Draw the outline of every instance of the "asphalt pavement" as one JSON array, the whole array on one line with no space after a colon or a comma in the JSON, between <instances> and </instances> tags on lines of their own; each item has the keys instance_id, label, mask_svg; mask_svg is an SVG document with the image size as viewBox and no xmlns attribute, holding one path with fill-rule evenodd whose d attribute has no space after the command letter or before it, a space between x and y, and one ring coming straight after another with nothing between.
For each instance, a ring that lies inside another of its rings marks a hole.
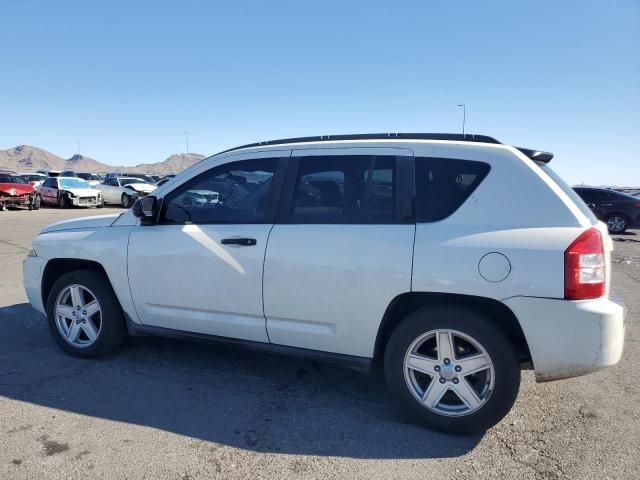
<instances>
[{"instance_id":1,"label":"asphalt pavement","mask_svg":"<svg viewBox=\"0 0 640 480\"><path fill-rule=\"evenodd\" d=\"M119 209L90 210L45 208L38 211L0 211L0 479L263 479L358 478L367 479L640 479L640 328L640 231L615 237L612 292L623 298L627 306L627 333L624 357L617 367L579 378L536 385L532 372L524 372L520 394L512 411L500 424L482 435L459 437L436 433L408 423L390 402L382 377L362 375L342 368L321 363L167 339L152 338L132 339L120 352L98 360L82 360L65 355L54 343L43 318L28 305L22 285L22 262L33 236L46 224L68 218L123 211Z\"/></svg>"}]
</instances>

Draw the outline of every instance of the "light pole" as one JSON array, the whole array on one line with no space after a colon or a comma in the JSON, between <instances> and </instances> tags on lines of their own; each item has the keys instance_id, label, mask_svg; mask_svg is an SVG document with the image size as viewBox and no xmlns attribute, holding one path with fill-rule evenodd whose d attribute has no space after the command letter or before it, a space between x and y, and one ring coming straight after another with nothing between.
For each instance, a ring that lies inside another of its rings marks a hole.
<instances>
[{"instance_id":1,"label":"light pole","mask_svg":"<svg viewBox=\"0 0 640 480\"><path fill-rule=\"evenodd\" d=\"M186 131L183 133L185 134L186 144L186 158L188 164L189 158L189 141L188 132Z\"/></svg>"},{"instance_id":2,"label":"light pole","mask_svg":"<svg viewBox=\"0 0 640 480\"><path fill-rule=\"evenodd\" d=\"M464 103L462 104L458 104L458 107L462 107L463 109L463 114L462 131L463 137L465 134L466 115L466 104Z\"/></svg>"}]
</instances>

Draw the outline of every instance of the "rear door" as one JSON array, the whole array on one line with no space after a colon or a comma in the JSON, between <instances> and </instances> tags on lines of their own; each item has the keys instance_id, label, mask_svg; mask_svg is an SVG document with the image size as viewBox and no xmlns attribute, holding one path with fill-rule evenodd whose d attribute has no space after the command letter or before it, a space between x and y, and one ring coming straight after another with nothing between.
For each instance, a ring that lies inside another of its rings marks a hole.
<instances>
[{"instance_id":1,"label":"rear door","mask_svg":"<svg viewBox=\"0 0 640 480\"><path fill-rule=\"evenodd\" d=\"M390 302L398 295L411 290L412 255L415 226L410 206L413 189L413 155L410 150L389 148L325 148L295 150L292 155L277 221L271 232L266 252L263 289L265 313L269 338L272 343L335 353L371 357L379 325Z\"/></svg>"}]
</instances>

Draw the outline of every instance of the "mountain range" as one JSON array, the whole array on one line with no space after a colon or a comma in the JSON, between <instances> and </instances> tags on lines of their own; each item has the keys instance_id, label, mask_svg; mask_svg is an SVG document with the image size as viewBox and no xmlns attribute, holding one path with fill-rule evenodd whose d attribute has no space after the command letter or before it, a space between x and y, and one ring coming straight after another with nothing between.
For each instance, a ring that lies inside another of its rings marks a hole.
<instances>
[{"instance_id":1,"label":"mountain range","mask_svg":"<svg viewBox=\"0 0 640 480\"><path fill-rule=\"evenodd\" d=\"M205 158L205 156L197 153L189 153L188 158L186 154L173 154L163 161L127 167L107 165L87 156L77 154L68 159L62 158L41 148L27 145L22 145L8 150L0 150L0 169L6 169L21 172L34 172L38 170L71 170L81 172L106 173L112 171L125 173L130 172L150 173L160 175L179 172Z\"/></svg>"}]
</instances>

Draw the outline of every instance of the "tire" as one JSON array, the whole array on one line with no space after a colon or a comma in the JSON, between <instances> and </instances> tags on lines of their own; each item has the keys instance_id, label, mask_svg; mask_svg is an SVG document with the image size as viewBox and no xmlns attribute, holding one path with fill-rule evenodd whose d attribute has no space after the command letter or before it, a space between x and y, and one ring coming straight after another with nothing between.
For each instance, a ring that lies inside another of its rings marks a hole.
<instances>
[{"instance_id":1,"label":"tire","mask_svg":"<svg viewBox=\"0 0 640 480\"><path fill-rule=\"evenodd\" d=\"M629 222L626 216L621 214L610 214L606 219L606 221L609 233L615 234L619 234L623 233L627 230L629 226Z\"/></svg>"},{"instance_id":2,"label":"tire","mask_svg":"<svg viewBox=\"0 0 640 480\"><path fill-rule=\"evenodd\" d=\"M121 203L123 208L130 208L132 204L131 199L131 197L125 193L123 193L121 197Z\"/></svg>"},{"instance_id":3,"label":"tire","mask_svg":"<svg viewBox=\"0 0 640 480\"><path fill-rule=\"evenodd\" d=\"M96 205L96 208L103 208L105 204L104 205L104 200L102 199L99 201L101 202Z\"/></svg>"},{"instance_id":4,"label":"tire","mask_svg":"<svg viewBox=\"0 0 640 480\"><path fill-rule=\"evenodd\" d=\"M47 318L50 330L59 346L67 353L74 356L85 358L92 358L102 356L119 348L123 341L126 329L122 309L105 275L93 270L78 270L64 274L55 282L50 291L46 304ZM80 298L85 305L79 310L70 306L76 303L70 290L75 288L83 292ZM71 310L78 315L70 316L56 315L56 308L58 304L67 310ZM97 303L99 310L92 314L89 308L84 308L92 305L92 297ZM90 339L87 328L88 324L92 326L94 340ZM85 322L75 322L75 318L83 319ZM63 329L68 330L68 337L63 333ZM66 338L76 337L75 342ZM80 312L88 314L83 318ZM74 325L78 334L74 333Z\"/></svg>"},{"instance_id":5,"label":"tire","mask_svg":"<svg viewBox=\"0 0 640 480\"><path fill-rule=\"evenodd\" d=\"M391 393L403 411L416 421L434 430L456 434L466 434L485 431L496 424L510 411L518 394L520 383L520 364L514 348L508 337L487 317L466 307L450 305L436 305L418 310L406 317L391 334L384 355L384 367L386 380ZM446 354L446 349L436 347L441 343L446 346L446 339L452 339L455 348L468 351L468 355L453 354L447 365L445 358L438 358L440 350ZM475 367L469 363L472 358L476 363L476 368L482 368L480 362L489 364L482 371L465 374L462 365L471 372ZM405 359L414 358L413 363L424 371L419 371L407 367ZM426 406L418 397L427 399L431 406ZM462 402L463 395L468 398L470 402ZM473 390L476 396L469 394L469 388ZM434 392L433 401L428 397Z\"/></svg>"},{"instance_id":6,"label":"tire","mask_svg":"<svg viewBox=\"0 0 640 480\"><path fill-rule=\"evenodd\" d=\"M36 195L32 208L34 209L32 210L39 210L41 205L41 199L39 195Z\"/></svg>"},{"instance_id":7,"label":"tire","mask_svg":"<svg viewBox=\"0 0 640 480\"><path fill-rule=\"evenodd\" d=\"M61 208L68 208L69 206L68 201L64 195L60 194L58 196L58 206Z\"/></svg>"}]
</instances>

